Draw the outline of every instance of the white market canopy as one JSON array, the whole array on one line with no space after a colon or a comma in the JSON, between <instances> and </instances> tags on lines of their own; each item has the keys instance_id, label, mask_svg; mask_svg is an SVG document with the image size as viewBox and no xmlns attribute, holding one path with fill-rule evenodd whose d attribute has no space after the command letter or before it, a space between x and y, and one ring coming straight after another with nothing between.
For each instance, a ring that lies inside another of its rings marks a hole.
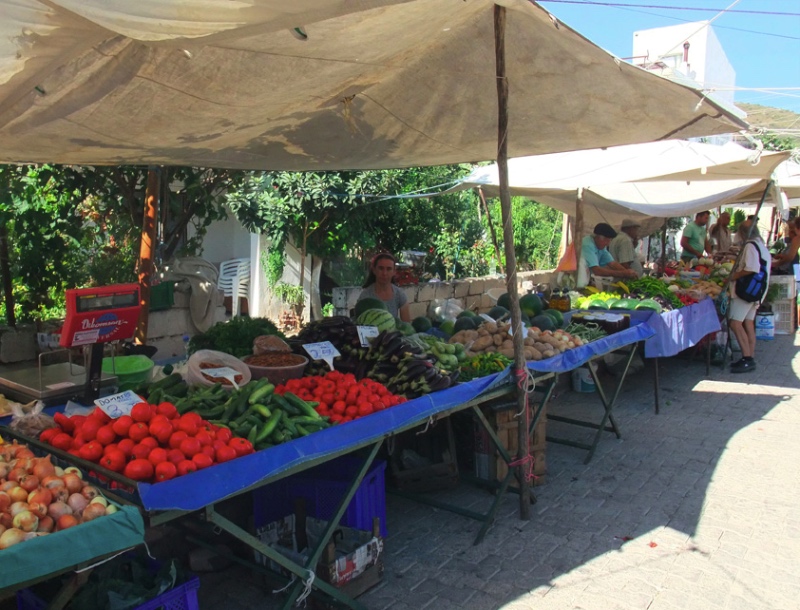
<instances>
[{"instance_id":1,"label":"white market canopy","mask_svg":"<svg viewBox=\"0 0 800 610\"><path fill-rule=\"evenodd\" d=\"M761 154L732 143L721 146L684 141L667 141L535 156L509 160L509 181L511 194L531 198L574 217L578 198L584 202L584 225L589 228L598 222L607 222L617 228L625 217L640 221L645 229L651 230L662 224L662 218L688 215L714 207L759 200L776 167L788 157L789 153L774 152ZM498 170L495 164L477 168L451 191L479 187L488 196L498 196Z\"/></svg>"},{"instance_id":2,"label":"white market canopy","mask_svg":"<svg viewBox=\"0 0 800 610\"><path fill-rule=\"evenodd\" d=\"M326 0L215 2L199 0L0 0L0 163L46 162L85 165L118 164L184 165L249 169L302 170L387 168L469 162L497 158L497 107L492 0ZM510 89L509 156L518 156L734 132L748 125L698 90L672 82L617 59L556 20L535 3L519 0L498 1L507 8L506 64Z\"/></svg>"}]
</instances>

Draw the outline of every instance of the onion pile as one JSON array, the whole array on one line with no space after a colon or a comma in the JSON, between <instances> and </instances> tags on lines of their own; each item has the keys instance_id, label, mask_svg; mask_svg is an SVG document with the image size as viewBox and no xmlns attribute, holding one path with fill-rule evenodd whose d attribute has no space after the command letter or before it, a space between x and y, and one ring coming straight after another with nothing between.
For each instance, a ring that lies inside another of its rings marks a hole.
<instances>
[{"instance_id":1,"label":"onion pile","mask_svg":"<svg viewBox=\"0 0 800 610\"><path fill-rule=\"evenodd\" d=\"M60 531L117 511L117 506L108 502L96 487L86 484L79 469L72 467L63 470L52 464L50 455L38 459L28 447L16 442L0 445L0 551L28 539Z\"/></svg>"}]
</instances>

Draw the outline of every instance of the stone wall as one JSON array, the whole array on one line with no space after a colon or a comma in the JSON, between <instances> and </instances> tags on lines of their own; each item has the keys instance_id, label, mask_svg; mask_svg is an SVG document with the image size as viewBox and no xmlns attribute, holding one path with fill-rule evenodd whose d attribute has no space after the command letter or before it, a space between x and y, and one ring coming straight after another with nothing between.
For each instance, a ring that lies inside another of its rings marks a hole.
<instances>
[{"instance_id":1,"label":"stone wall","mask_svg":"<svg viewBox=\"0 0 800 610\"><path fill-rule=\"evenodd\" d=\"M489 276L478 278L472 278L443 282L430 282L403 287L409 299L411 319L426 315L431 304L435 301L441 301L454 298L462 309L470 309L479 313L486 312L496 304L496 297L506 291L506 279L501 276ZM552 285L556 274L551 270L541 271L519 272L516 277L520 295L534 291L537 284L544 283ZM340 287L333 290L333 302L337 315L349 315L356 303L362 287Z\"/></svg>"}]
</instances>

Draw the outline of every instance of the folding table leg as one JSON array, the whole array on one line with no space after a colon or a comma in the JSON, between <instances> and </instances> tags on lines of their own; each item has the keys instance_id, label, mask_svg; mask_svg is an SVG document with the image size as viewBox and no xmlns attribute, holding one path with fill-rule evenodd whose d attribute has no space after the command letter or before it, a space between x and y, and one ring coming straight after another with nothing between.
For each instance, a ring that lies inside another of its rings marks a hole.
<instances>
[{"instance_id":1,"label":"folding table leg","mask_svg":"<svg viewBox=\"0 0 800 610\"><path fill-rule=\"evenodd\" d=\"M654 376L653 378L654 382L654 390L655 410L655 414L659 414L660 406L660 391L659 368L659 361L658 357L652 359L653 364Z\"/></svg>"},{"instance_id":2,"label":"folding table leg","mask_svg":"<svg viewBox=\"0 0 800 610\"><path fill-rule=\"evenodd\" d=\"M315 573L315 568L323 552L356 492L360 484L373 462L382 443L382 439L374 444L369 455L342 499L336 511L329 521L316 546L312 551L305 565L300 565L292 561L239 526L216 512L212 506L206 507L205 515L206 520L232 535L298 577L298 581L291 587L283 608L289 609L301 594L302 589L310 574ZM364 606L324 581L314 578L311 587L331 597L339 603L355 610L365 610Z\"/></svg>"}]
</instances>

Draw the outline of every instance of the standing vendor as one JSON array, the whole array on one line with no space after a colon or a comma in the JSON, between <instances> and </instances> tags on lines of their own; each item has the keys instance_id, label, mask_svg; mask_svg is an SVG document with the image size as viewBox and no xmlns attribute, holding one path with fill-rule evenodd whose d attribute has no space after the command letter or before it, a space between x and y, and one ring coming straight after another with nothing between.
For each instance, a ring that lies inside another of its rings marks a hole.
<instances>
[{"instance_id":1,"label":"standing vendor","mask_svg":"<svg viewBox=\"0 0 800 610\"><path fill-rule=\"evenodd\" d=\"M683 261L687 262L694 258L700 258L704 256L704 252L712 253L712 248L707 236L706 226L710 217L710 211L703 211L696 213L694 221L687 225L683 232L680 244L682 248L681 257Z\"/></svg>"},{"instance_id":2,"label":"standing vendor","mask_svg":"<svg viewBox=\"0 0 800 610\"><path fill-rule=\"evenodd\" d=\"M624 219L622 222L620 231L608 246L608 250L616 262L620 263L623 267L634 270L637 277L642 277L643 273L643 268L636 251L636 246L640 224L634 220Z\"/></svg>"},{"instance_id":3,"label":"standing vendor","mask_svg":"<svg viewBox=\"0 0 800 610\"><path fill-rule=\"evenodd\" d=\"M593 234L583 238L581 245L581 253L578 274L577 287L582 288L589 284L591 274L598 276L606 276L624 278L636 278L636 272L631 269L627 269L615 260L607 249L612 240L617 236L616 231L606 223L599 223L594 227Z\"/></svg>"},{"instance_id":4,"label":"standing vendor","mask_svg":"<svg viewBox=\"0 0 800 610\"><path fill-rule=\"evenodd\" d=\"M410 322L410 315L407 295L404 291L393 283L396 260L390 253L378 253L371 261L369 273L358 299L359 301L366 298L376 298L384 302L388 310L393 316L398 317L403 321Z\"/></svg>"},{"instance_id":5,"label":"standing vendor","mask_svg":"<svg viewBox=\"0 0 800 610\"><path fill-rule=\"evenodd\" d=\"M709 236L714 254L724 253L729 251L732 244L732 240L729 227L731 216L728 212L723 211L719 216L717 221L709 230Z\"/></svg>"}]
</instances>

